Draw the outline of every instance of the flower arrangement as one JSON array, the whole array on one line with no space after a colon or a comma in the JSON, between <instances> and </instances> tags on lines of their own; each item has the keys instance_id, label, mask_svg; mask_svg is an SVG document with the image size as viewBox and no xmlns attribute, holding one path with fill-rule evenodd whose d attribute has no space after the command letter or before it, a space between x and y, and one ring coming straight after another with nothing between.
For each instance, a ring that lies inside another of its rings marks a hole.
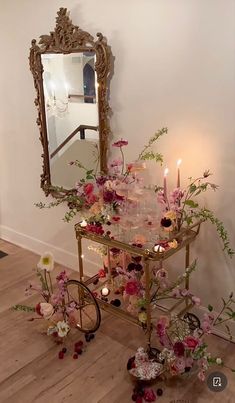
<instances>
[{"instance_id":1,"label":"flower arrangement","mask_svg":"<svg viewBox=\"0 0 235 403\"><path fill-rule=\"evenodd\" d=\"M216 217L212 211L205 207L201 207L197 199L200 194L210 189L214 191L218 189L217 185L208 181L208 177L212 175L208 169L203 174L203 175L195 179L189 178L190 184L184 189L178 187L168 194L167 195L166 188L162 189L156 188L157 194L157 199L162 208L161 228L167 233L178 232L184 224L188 226L193 223L194 219L201 219L205 221L208 220L215 226L219 236L221 239L223 244L223 248L231 258L235 252L231 249L227 231L226 231L222 222Z\"/></svg>"},{"instance_id":2,"label":"flower arrangement","mask_svg":"<svg viewBox=\"0 0 235 403\"><path fill-rule=\"evenodd\" d=\"M52 253L44 253L41 257L38 263L36 272L39 282L30 282L26 288L25 292L28 297L35 291L43 302L37 302L36 306L31 306L18 304L13 306L13 310L34 313L38 316L29 319L32 321L38 319L45 319L47 326L46 334L52 337L56 344L61 344L64 346L66 339L71 329L76 328L76 323L77 325L75 314L77 306L75 301L68 297L67 287L66 286L69 279L68 275L65 270L60 273L56 276L56 286L53 285L51 274L54 268L54 259ZM74 351L73 358L75 359L82 353L84 345L81 340L74 344ZM63 347L59 353L58 358L62 359L68 348ZM88 343L94 338L94 334L86 334L85 338Z\"/></svg>"},{"instance_id":3,"label":"flower arrangement","mask_svg":"<svg viewBox=\"0 0 235 403\"><path fill-rule=\"evenodd\" d=\"M235 369L226 366L221 358L212 356L208 351L208 346L205 340L205 336L211 333L215 326L222 324L235 317L235 312L231 307L235 302L231 293L227 301L223 301L223 307L218 315L213 314L213 308L210 304L208 307L208 312L204 314L201 327L192 329L187 321L183 320L176 315L172 316L170 321L167 316L161 316L158 321L156 327L156 336L163 348L159 356L159 360L163 363L166 373L171 376L181 375L194 370L201 381L205 380L208 369L213 365L223 366L228 368L235 373ZM231 334L229 328L226 323L227 331L231 339Z\"/></svg>"},{"instance_id":4,"label":"flower arrangement","mask_svg":"<svg viewBox=\"0 0 235 403\"><path fill-rule=\"evenodd\" d=\"M154 382L158 378L162 376L163 370L163 365L155 358L153 358L149 352L146 352L144 348L140 347L137 350L136 354L128 360L127 367L129 374L133 377L135 381L135 385L132 396L132 400L138 403L147 402L155 402L158 396L162 396L163 392L161 388L158 388L156 392L151 388L150 389L149 384Z\"/></svg>"},{"instance_id":5,"label":"flower arrangement","mask_svg":"<svg viewBox=\"0 0 235 403\"><path fill-rule=\"evenodd\" d=\"M143 185L139 179L137 173L145 169L145 160L154 160L161 163L163 159L162 155L153 151L153 146L158 139L163 135L167 133L167 128L163 128L155 133L144 148L135 162L125 164L123 148L128 145L128 141L122 139L113 143L113 147L120 149L121 158L113 160L109 165L109 174L97 173L93 170L88 170L77 160L70 162L70 165L76 166L84 171L85 177L75 184L75 188L71 192L67 192L64 196L54 202L46 204L40 202L35 205L40 208L50 208L66 202L70 210L65 215L64 219L67 223L78 214L87 221L88 226L86 230L102 235L103 231L102 224L106 223L110 224L115 223L115 216L119 206L125 202L131 202L136 200L141 192ZM62 187L57 190L64 190Z\"/></svg>"},{"instance_id":6,"label":"flower arrangement","mask_svg":"<svg viewBox=\"0 0 235 403\"><path fill-rule=\"evenodd\" d=\"M146 187L139 175L145 168L145 160L152 160L163 163L163 156L152 148L160 137L168 132L167 128L162 128L153 135L138 156L137 160L132 163L125 163L123 148L128 145L128 141L121 139L113 143L113 147L119 149L121 158L116 158L109 163L109 174L98 173L94 170L88 170L77 160L69 163L84 171L84 178L75 184L75 188L66 193L62 187L57 189L63 191L63 196L55 201L46 204L40 202L35 205L40 208L50 208L66 202L69 208L64 217L64 221L68 222L78 215L85 230L100 235L114 237L115 228L119 228L124 219L120 217L120 211L125 211L125 206L135 206L141 198ZM154 243L162 251L177 247L178 238L174 239L173 234L180 231L182 227L191 225L194 220L207 220L214 224L222 241L224 249L231 258L234 252L230 246L229 237L222 221L217 218L211 210L199 204L198 199L200 194L210 189L214 191L219 187L207 179L212 175L208 169L197 179L189 178L189 185L184 189L180 187L179 167L177 186L168 195L166 185L166 175L164 179L164 187L156 186L157 198L162 214L159 224L162 231L158 240ZM141 224L147 231L155 228L153 224L153 216L148 216ZM131 228L137 220L137 216L131 219L126 212L126 223ZM103 225L109 225L108 230Z\"/></svg>"}]
</instances>

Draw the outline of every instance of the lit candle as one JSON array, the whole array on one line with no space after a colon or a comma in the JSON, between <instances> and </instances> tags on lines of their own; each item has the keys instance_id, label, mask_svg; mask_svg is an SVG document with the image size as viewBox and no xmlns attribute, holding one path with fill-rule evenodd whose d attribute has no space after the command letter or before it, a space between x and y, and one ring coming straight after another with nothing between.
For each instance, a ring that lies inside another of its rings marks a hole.
<instances>
[{"instance_id":1,"label":"lit candle","mask_svg":"<svg viewBox=\"0 0 235 403\"><path fill-rule=\"evenodd\" d=\"M180 166L182 161L180 158L177 162L177 188L180 188Z\"/></svg>"},{"instance_id":2,"label":"lit candle","mask_svg":"<svg viewBox=\"0 0 235 403\"><path fill-rule=\"evenodd\" d=\"M104 286L101 290L101 295L104 296L108 296L110 292L109 288L105 287Z\"/></svg>"},{"instance_id":3,"label":"lit candle","mask_svg":"<svg viewBox=\"0 0 235 403\"><path fill-rule=\"evenodd\" d=\"M87 225L87 224L86 220L82 219L84 220L80 222L80 226L82 227L86 227Z\"/></svg>"},{"instance_id":4,"label":"lit candle","mask_svg":"<svg viewBox=\"0 0 235 403\"><path fill-rule=\"evenodd\" d=\"M153 252L157 252L161 253L165 251L165 248L160 245L155 245L153 249L155 251Z\"/></svg>"},{"instance_id":5,"label":"lit candle","mask_svg":"<svg viewBox=\"0 0 235 403\"><path fill-rule=\"evenodd\" d=\"M167 198L167 180L166 180L168 172L169 172L169 169L167 168L165 168L164 173L164 197L166 202Z\"/></svg>"}]
</instances>

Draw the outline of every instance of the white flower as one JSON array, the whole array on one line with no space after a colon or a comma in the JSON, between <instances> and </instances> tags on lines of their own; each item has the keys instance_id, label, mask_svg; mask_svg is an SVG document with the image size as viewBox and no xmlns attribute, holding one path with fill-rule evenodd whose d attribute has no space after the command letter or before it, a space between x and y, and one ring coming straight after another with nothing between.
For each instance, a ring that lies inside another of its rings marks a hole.
<instances>
[{"instance_id":1,"label":"white flower","mask_svg":"<svg viewBox=\"0 0 235 403\"><path fill-rule=\"evenodd\" d=\"M221 358L217 358L216 360L216 364L219 365L223 364L222 363L222 359Z\"/></svg>"},{"instance_id":2,"label":"white flower","mask_svg":"<svg viewBox=\"0 0 235 403\"><path fill-rule=\"evenodd\" d=\"M69 325L64 321L59 321L58 323L57 321L57 326L58 336L61 337L65 337L68 333L70 329Z\"/></svg>"},{"instance_id":3,"label":"white flower","mask_svg":"<svg viewBox=\"0 0 235 403\"><path fill-rule=\"evenodd\" d=\"M46 270L47 272L51 272L54 268L54 258L52 254L48 252L45 252L41 257L38 263L37 267L42 270Z\"/></svg>"},{"instance_id":4,"label":"white flower","mask_svg":"<svg viewBox=\"0 0 235 403\"><path fill-rule=\"evenodd\" d=\"M40 303L40 311L42 315L45 319L50 319L50 318L53 314L54 313L54 309L52 305L49 303Z\"/></svg>"},{"instance_id":5,"label":"white flower","mask_svg":"<svg viewBox=\"0 0 235 403\"><path fill-rule=\"evenodd\" d=\"M47 330L47 334L48 336L52 335L52 334L57 332L57 327L53 326L49 326Z\"/></svg>"}]
</instances>

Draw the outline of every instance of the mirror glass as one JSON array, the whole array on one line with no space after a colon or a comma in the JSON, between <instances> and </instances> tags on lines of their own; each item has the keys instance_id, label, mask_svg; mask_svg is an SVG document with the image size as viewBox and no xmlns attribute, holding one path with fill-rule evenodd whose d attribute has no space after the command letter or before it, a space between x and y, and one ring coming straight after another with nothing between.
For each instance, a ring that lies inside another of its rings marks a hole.
<instances>
[{"instance_id":1,"label":"mirror glass","mask_svg":"<svg viewBox=\"0 0 235 403\"><path fill-rule=\"evenodd\" d=\"M43 67L43 85L46 119L49 147L49 155L51 179L51 184L55 186L61 186L67 189L73 188L76 182L83 177L83 172L75 166L71 166L69 162L77 160L88 169L99 170L99 134L98 127L99 123L97 91L97 79L95 70L96 54L92 51L64 54L46 53L41 55L41 59Z\"/></svg>"}]
</instances>

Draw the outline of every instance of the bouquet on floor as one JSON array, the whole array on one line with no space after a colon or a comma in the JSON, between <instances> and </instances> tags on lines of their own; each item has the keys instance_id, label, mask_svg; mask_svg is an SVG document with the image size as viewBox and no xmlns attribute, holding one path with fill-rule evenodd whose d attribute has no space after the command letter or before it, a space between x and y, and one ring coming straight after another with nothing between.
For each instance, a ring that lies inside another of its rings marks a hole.
<instances>
[{"instance_id":1,"label":"bouquet on floor","mask_svg":"<svg viewBox=\"0 0 235 403\"><path fill-rule=\"evenodd\" d=\"M41 256L40 260L37 266L36 274L38 278L39 282L30 282L25 291L27 296L31 296L34 291L39 295L40 301L34 306L22 305L18 304L13 306L13 310L18 310L34 313L38 316L30 320L38 319L42 319L46 320L47 326L47 335L52 336L56 342L61 343L68 334L71 328L75 326L74 313L76 307L74 301L70 301L67 299L66 284L69 278L66 271L62 271L56 278L56 284L54 287L52 283L51 273L54 268L54 259L51 253L46 253Z\"/></svg>"},{"instance_id":2,"label":"bouquet on floor","mask_svg":"<svg viewBox=\"0 0 235 403\"><path fill-rule=\"evenodd\" d=\"M197 373L198 378L203 382L206 378L206 374L212 365L228 368L234 373L235 370L227 366L221 358L217 356L213 356L208 350L208 345L206 342L206 336L211 333L216 326L220 325L224 325L229 336L230 340L232 340L230 329L227 323L235 318L235 312L234 307L235 301L232 292L226 302L223 298L223 306L219 314L215 314L211 305L208 306L208 312L203 315L202 323L197 326L192 321L184 320L176 315L172 315L170 319L166 316L161 316L158 321L156 327L156 336L162 348L161 352L158 357L163 364L166 374L171 376L188 374L193 373ZM191 314L187 318L197 318L195 315Z\"/></svg>"}]
</instances>

